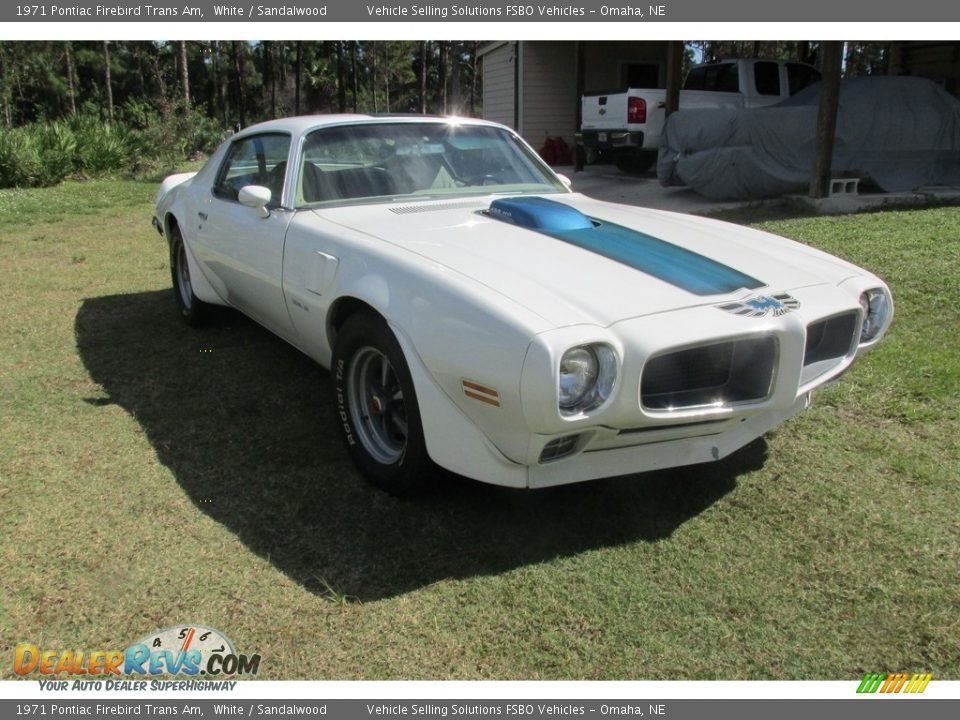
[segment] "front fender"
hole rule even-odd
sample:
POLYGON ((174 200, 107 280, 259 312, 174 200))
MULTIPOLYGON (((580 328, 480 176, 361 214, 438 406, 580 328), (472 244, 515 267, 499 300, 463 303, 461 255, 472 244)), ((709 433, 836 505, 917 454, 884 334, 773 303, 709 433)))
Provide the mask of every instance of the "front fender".
POLYGON ((438 465, 457 474, 497 485, 520 488, 528 486, 528 470, 526 466, 509 460, 476 424, 447 394, 427 368, 409 337, 396 325, 390 326, 398 340, 411 373, 417 397, 428 455, 438 465))

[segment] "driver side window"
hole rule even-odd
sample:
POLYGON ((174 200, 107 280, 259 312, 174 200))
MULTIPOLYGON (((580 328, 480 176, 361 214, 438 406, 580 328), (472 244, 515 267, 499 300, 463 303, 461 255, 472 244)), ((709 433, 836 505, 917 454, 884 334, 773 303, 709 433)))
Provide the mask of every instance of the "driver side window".
POLYGON ((214 195, 224 200, 237 201, 239 190, 246 185, 257 185, 269 188, 272 195, 271 206, 279 205, 283 190, 290 144, 290 136, 285 134, 264 134, 244 138, 235 142, 230 148, 218 175, 213 191, 214 195))

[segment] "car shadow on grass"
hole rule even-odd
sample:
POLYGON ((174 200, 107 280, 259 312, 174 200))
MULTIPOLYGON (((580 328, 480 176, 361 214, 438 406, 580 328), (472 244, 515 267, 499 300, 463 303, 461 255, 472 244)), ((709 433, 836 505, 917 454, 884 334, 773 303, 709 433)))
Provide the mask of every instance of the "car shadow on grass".
POLYGON ((739 475, 763 465, 767 444, 761 439, 719 463, 630 476, 537 491, 508 490, 447 475, 428 496, 401 501, 371 487, 358 476, 341 444, 332 412, 330 376, 308 358, 236 312, 222 311, 211 325, 198 330, 185 327, 176 315, 170 290, 86 299, 75 318, 76 340, 80 356, 92 379, 102 387, 105 397, 83 398, 95 406, 119 405, 139 421, 162 463, 168 467, 196 507, 236 534, 244 544, 313 593, 368 600, 390 597, 443 579, 492 574, 600 547, 664 538, 732 490, 739 475))

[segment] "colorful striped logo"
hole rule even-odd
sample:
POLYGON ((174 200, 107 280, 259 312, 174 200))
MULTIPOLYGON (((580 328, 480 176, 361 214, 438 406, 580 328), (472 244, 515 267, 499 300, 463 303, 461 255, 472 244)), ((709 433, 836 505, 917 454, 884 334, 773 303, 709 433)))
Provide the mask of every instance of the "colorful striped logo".
POLYGON ((914 694, 923 693, 932 678, 932 673, 866 673, 857 689, 856 693, 909 693, 914 694))

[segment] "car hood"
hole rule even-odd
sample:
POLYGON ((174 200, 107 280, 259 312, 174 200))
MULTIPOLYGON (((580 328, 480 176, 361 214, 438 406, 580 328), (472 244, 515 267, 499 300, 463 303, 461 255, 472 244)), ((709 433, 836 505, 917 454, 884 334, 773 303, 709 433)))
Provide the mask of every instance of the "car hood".
POLYGON ((585 323, 608 326, 621 320, 700 305, 710 305, 755 294, 773 294, 824 283, 835 284, 862 271, 838 259, 784 238, 709 219, 596 201, 579 194, 557 194, 543 198, 579 211, 592 220, 652 239, 689 257, 696 256, 730 277, 749 276, 755 283, 714 288, 694 287, 642 262, 631 262, 564 239, 539 228, 524 227, 492 215, 489 211, 497 196, 412 203, 365 205, 314 210, 318 218, 373 236, 460 273, 526 307, 557 327, 585 323))

